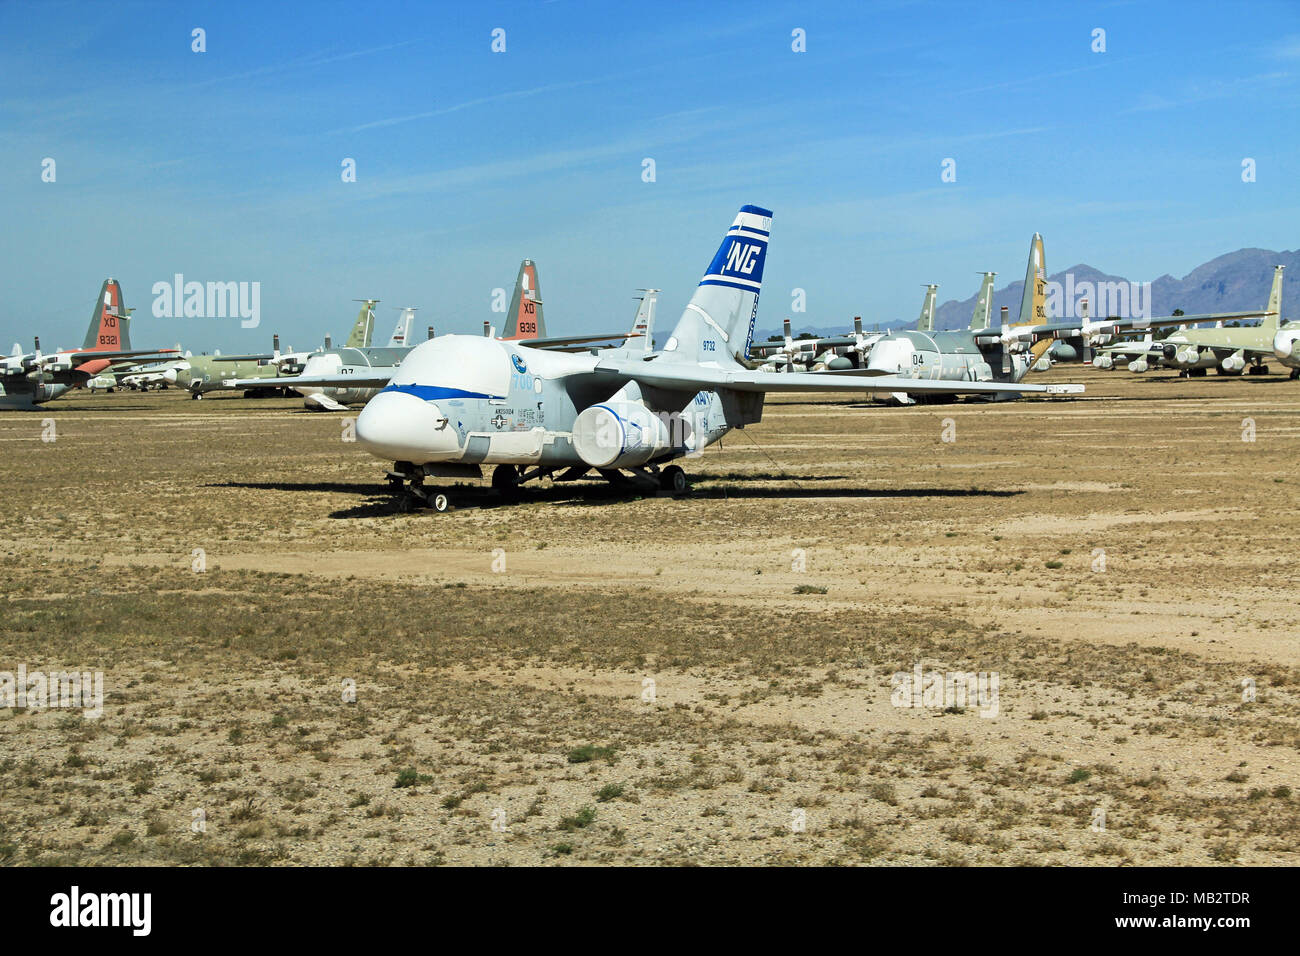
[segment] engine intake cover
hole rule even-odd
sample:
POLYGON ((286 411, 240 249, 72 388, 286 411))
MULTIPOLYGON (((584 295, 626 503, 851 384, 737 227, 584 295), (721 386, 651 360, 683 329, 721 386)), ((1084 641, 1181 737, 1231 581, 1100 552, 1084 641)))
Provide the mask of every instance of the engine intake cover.
POLYGON ((575 418, 572 432, 574 448, 581 459, 590 466, 598 468, 622 468, 639 466, 684 444, 690 433, 689 425, 679 416, 653 412, 643 405, 630 402, 612 402, 588 407, 575 418))

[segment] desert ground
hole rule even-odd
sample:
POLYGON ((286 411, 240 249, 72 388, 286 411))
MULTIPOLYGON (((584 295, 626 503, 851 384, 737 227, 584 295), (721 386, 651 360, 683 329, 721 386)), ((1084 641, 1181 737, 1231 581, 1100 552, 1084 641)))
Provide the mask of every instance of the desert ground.
POLYGON ((473 864, 1268 865, 1300 863, 1300 603, 1297 594, 1300 385, 1281 376, 1194 379, 1059 367, 1040 379, 1087 383, 1083 397, 885 409, 851 397, 774 399, 760 422, 684 463, 695 489, 681 499, 616 492, 601 484, 538 485, 510 504, 478 486, 459 488, 457 511, 399 513, 382 478, 386 466, 346 440, 350 415, 309 414, 298 400, 151 394, 73 395, 34 413, 0 412, 0 671, 102 671, 103 715, 62 708, 0 708, 0 860, 11 864, 473 864), (894 675, 922 672, 997 674, 996 709, 948 699, 900 707, 894 675))

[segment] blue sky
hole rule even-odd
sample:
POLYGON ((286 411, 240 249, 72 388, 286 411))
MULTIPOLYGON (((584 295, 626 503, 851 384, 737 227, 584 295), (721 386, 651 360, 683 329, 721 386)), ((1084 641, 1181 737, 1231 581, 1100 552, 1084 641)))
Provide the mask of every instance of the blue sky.
POLYGON ((441 331, 478 331, 524 255, 538 260, 550 334, 598 331, 630 325, 635 287, 661 286, 660 329, 674 322, 740 204, 757 203, 776 212, 758 327, 778 327, 799 287, 808 303, 795 325, 913 320, 926 282, 940 282, 940 301, 974 294, 980 269, 998 270, 1000 285, 1022 276, 1030 234, 1044 233, 1049 272, 1081 262, 1137 280, 1184 274, 1207 259, 1244 246, 1295 249, 1300 222, 1300 3, 1040 3, 608 4, 558 3, 317 4, 302 12, 277 3, 6 4, 0 7, 0 260, 8 307, 0 317, 0 343, 79 344, 99 281, 114 274, 135 312, 134 344, 242 351, 266 347, 273 330, 299 349, 347 332, 359 296, 380 296, 383 327, 407 304, 441 331), (237 319, 154 319, 151 286, 180 272, 189 280, 261 282, 262 327, 243 331, 237 319), (342 159, 356 159, 357 183, 340 181, 342 159), (1257 161, 1257 182, 1241 182, 1242 158, 1257 161), (191 52, 192 28, 205 29, 207 52, 191 52), (491 52, 492 29, 506 30, 506 53, 491 52), (957 182, 940 182, 943 159, 955 159, 957 182), (43 158, 56 159, 56 182, 41 182, 43 158), (793 29, 805 30, 807 52, 791 51, 793 29), (1105 29, 1106 53, 1092 52, 1093 29, 1105 29), (655 160, 656 182, 642 182, 642 159, 655 160))

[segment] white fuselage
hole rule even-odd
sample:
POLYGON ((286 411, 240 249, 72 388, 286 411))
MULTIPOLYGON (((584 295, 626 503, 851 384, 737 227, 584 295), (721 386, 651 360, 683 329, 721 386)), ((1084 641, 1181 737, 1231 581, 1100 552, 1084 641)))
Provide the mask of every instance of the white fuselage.
POLYGON ((686 402, 686 408, 657 408, 644 399, 635 385, 626 386, 616 377, 603 378, 596 370, 602 358, 598 355, 557 353, 478 336, 447 335, 422 344, 410 353, 389 383, 358 414, 356 440, 379 459, 416 464, 445 463, 604 467, 603 462, 625 460, 628 447, 643 439, 647 414, 663 422, 667 439, 647 453, 656 460, 698 451, 726 432, 721 406, 713 392, 700 392, 686 402), (601 420, 587 435, 586 452, 575 446, 575 424, 584 413, 601 420), (616 446, 608 457, 592 450, 592 442, 616 446), (597 405, 606 412, 589 413, 597 405))

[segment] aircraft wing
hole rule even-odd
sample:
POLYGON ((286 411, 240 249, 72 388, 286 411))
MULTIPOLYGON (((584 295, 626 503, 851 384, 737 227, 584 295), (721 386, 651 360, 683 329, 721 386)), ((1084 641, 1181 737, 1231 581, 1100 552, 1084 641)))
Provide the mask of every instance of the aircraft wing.
POLYGON ((45 357, 50 358, 57 356, 67 356, 70 362, 78 363, 100 359, 116 360, 143 357, 155 357, 160 358, 181 355, 178 349, 145 349, 143 350, 113 351, 77 350, 61 353, 47 353, 45 357))
POLYGON ((579 346, 592 343, 616 341, 621 342, 629 338, 642 337, 641 333, 630 333, 626 331, 603 335, 571 337, 552 337, 531 339, 513 340, 518 344, 533 348, 556 350, 562 350, 568 346, 579 346))
MULTIPOLYGON (((1188 329, 1178 333, 1178 341, 1167 343, 1180 347, 1188 346, 1197 348, 1201 350, 1212 350, 1217 353, 1233 353, 1240 351, 1250 354, 1260 354, 1270 358, 1274 355, 1271 336, 1264 339, 1267 344, 1257 347, 1246 345, 1234 345, 1229 343, 1208 341, 1198 338, 1196 329, 1188 329)), ((1166 342, 1159 342, 1154 344, 1158 351, 1166 342)))
POLYGON ((1121 344, 1103 347, 1094 351, 1099 354, 1139 356, 1161 351, 1160 345, 1146 344, 1139 342, 1128 344, 1121 344))
MULTIPOLYGON (((1210 322, 1262 319, 1276 313, 1256 310, 1254 311, 1141 318, 1090 320, 1086 327, 1093 336, 1132 334, 1149 329, 1210 322)), ((1023 340, 1039 340, 1045 338, 1069 338, 1082 334, 1086 324, 1079 319, 1067 322, 1042 323, 1033 325, 1008 326, 978 333, 976 337, 993 339, 1011 337, 1023 340)))
MULTIPOLYGON (((149 366, 163 364, 168 364, 179 357, 179 353, 173 352, 169 354, 156 351, 149 353, 142 353, 137 357, 118 359, 110 359, 111 363, 110 370, 117 370, 123 368, 132 368, 136 366, 149 366)), ((82 358, 89 361, 91 353, 83 353, 82 358)))
POLYGON ((785 343, 770 343, 752 344, 750 348, 751 358, 769 356, 776 353, 788 352, 792 354, 803 354, 814 355, 833 345, 847 345, 852 344, 852 340, 828 340, 829 344, 820 340, 793 340, 788 350, 785 343))
POLYGON ((264 388, 271 384, 275 387, 358 388, 382 388, 388 384, 394 372, 393 368, 362 366, 342 366, 338 372, 327 375, 297 376, 271 376, 260 378, 223 380, 222 386, 229 389, 264 388), (353 373, 343 372, 349 368, 356 369, 353 373))
POLYGON ((632 380, 651 386, 680 391, 727 389, 748 392, 903 392, 921 394, 985 394, 1008 393, 1075 394, 1084 392, 1084 386, 1075 384, 1039 384, 925 380, 889 375, 866 377, 827 376, 819 373, 787 373, 777 374, 670 363, 617 360, 600 361, 593 371, 632 380))

